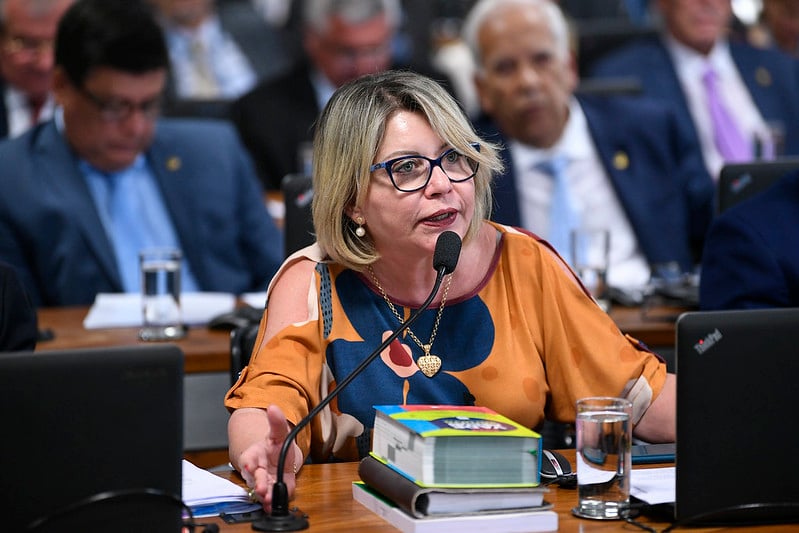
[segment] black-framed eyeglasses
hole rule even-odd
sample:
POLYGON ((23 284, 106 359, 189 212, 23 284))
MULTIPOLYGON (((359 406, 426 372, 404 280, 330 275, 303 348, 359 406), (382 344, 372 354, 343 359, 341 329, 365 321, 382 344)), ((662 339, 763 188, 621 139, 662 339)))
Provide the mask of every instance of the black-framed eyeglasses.
POLYGON ((77 85, 77 90, 85 97, 97 107, 103 120, 110 122, 123 121, 132 115, 134 111, 140 111, 148 120, 154 120, 159 116, 162 105, 162 97, 160 96, 141 102, 136 103, 125 99, 103 98, 96 95, 84 87, 77 85))
MULTIPOLYGON (((419 155, 405 156, 374 164, 370 168, 370 173, 379 169, 384 169, 388 175, 394 187, 398 190, 404 192, 413 192, 425 188, 429 182, 434 167, 440 167, 449 180, 456 183, 469 180, 476 174, 479 164, 473 159, 452 148, 444 152, 440 157, 433 159, 419 155)), ((480 147, 479 143, 470 143, 470 146, 479 151, 480 147)))

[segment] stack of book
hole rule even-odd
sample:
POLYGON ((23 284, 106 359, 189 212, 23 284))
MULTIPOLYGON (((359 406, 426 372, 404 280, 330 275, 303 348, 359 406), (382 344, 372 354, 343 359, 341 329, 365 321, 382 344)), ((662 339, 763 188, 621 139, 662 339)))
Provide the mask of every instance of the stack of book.
POLYGON ((547 489, 539 486, 541 439, 538 434, 485 407, 429 405, 404 405, 400 406, 377 406, 371 454, 360 462, 359 469, 360 482, 352 483, 353 498, 402 531, 415 533, 457 530, 461 533, 490 531, 521 532, 558 530, 558 516, 544 499, 547 489))

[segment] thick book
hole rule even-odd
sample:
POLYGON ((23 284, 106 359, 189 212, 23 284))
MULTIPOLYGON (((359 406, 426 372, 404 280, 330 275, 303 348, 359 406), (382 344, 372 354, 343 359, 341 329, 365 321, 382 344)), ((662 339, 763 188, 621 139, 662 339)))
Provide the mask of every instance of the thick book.
POLYGON ((404 533, 435 533, 439 532, 480 533, 492 532, 519 533, 554 531, 558 530, 558 514, 549 507, 541 507, 536 510, 507 512, 487 512, 419 518, 409 515, 389 500, 361 482, 353 482, 352 487, 353 498, 361 504, 404 533))
POLYGON ((541 460, 541 438, 539 434, 488 408, 472 406, 420 405, 375 405, 376 413, 373 436, 372 454, 396 468, 423 487, 530 487, 538 485, 541 460))
POLYGON ((366 456, 359 464, 358 472, 361 480, 409 514, 419 518, 426 516, 434 516, 514 509, 519 510, 530 510, 543 504, 544 494, 549 489, 542 487, 495 488, 444 488, 422 487, 417 484, 392 467, 371 456, 366 456))

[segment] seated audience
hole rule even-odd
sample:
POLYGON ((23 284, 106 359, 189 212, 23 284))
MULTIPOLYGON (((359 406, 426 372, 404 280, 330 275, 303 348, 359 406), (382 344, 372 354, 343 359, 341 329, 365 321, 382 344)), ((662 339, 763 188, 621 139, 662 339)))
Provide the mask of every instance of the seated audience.
POLYGON ((369 452, 375 404, 424 403, 487 406, 529 427, 538 427, 546 418, 574 423, 576 399, 596 395, 625 396, 634 403, 633 434, 652 442, 675 439, 675 380, 658 358, 618 330, 551 248, 531 234, 484 220, 491 208, 491 175, 502 166, 495 146, 479 138, 456 101, 437 82, 413 72, 392 71, 360 78, 337 90, 321 115, 315 134, 313 219, 318 241, 285 263, 271 284, 268 305, 251 361, 226 397, 226 406, 233 411, 229 423, 230 459, 265 507, 270 508, 278 454, 289 429, 317 405, 333 384, 340 382, 426 299, 436 276, 432 261, 438 238, 447 229, 464 240, 456 269, 445 277, 431 305, 405 336, 397 339, 312 422, 290 447, 284 481, 293 492, 296 471, 310 454, 314 461, 355 460, 369 452))
POLYGON ((758 21, 747 30, 747 37, 750 43, 760 48, 776 48, 794 57, 799 59, 799 0, 763 0, 758 21))
POLYGON ((155 6, 164 31, 171 62, 170 92, 178 99, 206 99, 233 100, 249 90, 261 79, 270 77, 288 67, 288 59, 283 50, 280 32, 269 26, 260 18, 252 5, 245 0, 150 0, 155 6))
POLYGON ((12 266, 0 260, 0 351, 16 351, 33 350, 36 344, 38 331, 37 326, 37 315, 31 302, 19 281, 12 266))
POLYGON ((716 180, 724 163, 746 161, 760 156, 771 157, 776 151, 799 156, 799 62, 774 50, 758 49, 746 43, 729 41, 728 36, 732 19, 731 0, 657 0, 656 5, 663 21, 664 31, 661 36, 640 39, 602 58, 591 71, 591 76, 634 77, 640 81, 644 95, 663 101, 676 112, 681 125, 690 136, 691 143, 701 147, 708 172, 716 180))
POLYGON ((0 257, 14 265, 37 307, 90 304, 98 292, 139 292, 138 253, 143 248, 166 246, 182 248, 185 259, 182 284, 185 291, 219 291, 239 293, 264 289, 282 260, 282 235, 267 212, 254 169, 232 126, 209 120, 157 120, 169 63, 162 32, 149 10, 140 3, 127 0, 79 0, 66 12, 58 28, 55 51, 54 94, 63 112, 20 137, 0 143, 0 214, 0 257))
POLYGON ((17 136, 37 123, 50 119, 53 113, 54 103, 50 89, 53 69, 53 46, 58 20, 74 0, 0 0, 0 138, 17 136))
POLYGON ((574 59, 570 54, 567 24, 558 6, 546 0, 503 0, 478 2, 465 20, 463 37, 473 50, 477 68, 475 81, 484 117, 476 122, 479 131, 501 144, 505 171, 499 174, 494 187, 495 203, 492 219, 501 223, 523 227, 547 239, 564 258, 570 256, 569 230, 585 227, 610 230, 610 263, 607 274, 610 286, 641 289, 650 279, 650 264, 677 262, 685 272, 694 269, 713 210, 713 183, 703 167, 700 152, 681 132, 673 115, 660 104, 635 99, 574 95, 578 80, 574 59))
POLYGON ((705 310, 781 307, 799 307, 799 172, 793 172, 780 179, 777 183, 765 191, 724 211, 713 223, 707 237, 703 260, 700 287, 700 306, 705 310))
POLYGON ((398 0, 311 0, 304 3, 302 27, 303 47, 307 58, 284 75, 264 82, 235 102, 231 110, 232 117, 244 142, 254 159, 264 186, 270 190, 279 190, 283 176, 292 173, 310 173, 310 145, 315 120, 330 96, 337 87, 364 74, 382 71, 393 66, 392 57, 392 42, 400 22, 401 8, 398 0))

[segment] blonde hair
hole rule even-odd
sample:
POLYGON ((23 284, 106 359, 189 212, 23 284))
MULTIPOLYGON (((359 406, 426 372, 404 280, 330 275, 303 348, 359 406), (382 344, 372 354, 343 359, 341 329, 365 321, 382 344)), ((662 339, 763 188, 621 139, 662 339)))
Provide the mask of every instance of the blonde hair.
POLYGON ((503 169, 495 146, 480 139, 457 103, 437 82, 418 74, 405 71, 388 71, 359 78, 338 89, 321 114, 314 138, 313 219, 318 243, 327 256, 346 267, 360 271, 380 257, 369 235, 360 238, 354 235, 355 224, 346 214, 346 209, 358 206, 365 201, 371 174, 369 170, 382 142, 387 121, 396 111, 403 110, 422 113, 435 133, 447 144, 478 162, 479 168, 473 179, 475 187, 475 209, 464 242, 475 235, 483 219, 490 217, 492 197, 491 184, 493 173, 503 169), (479 143, 480 147, 475 149, 471 143, 479 143))

